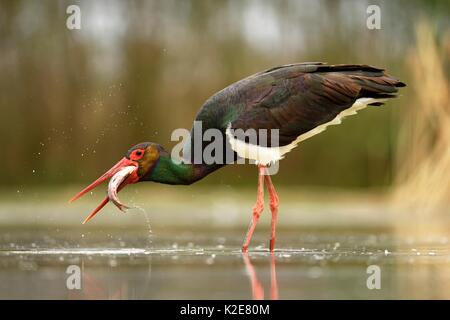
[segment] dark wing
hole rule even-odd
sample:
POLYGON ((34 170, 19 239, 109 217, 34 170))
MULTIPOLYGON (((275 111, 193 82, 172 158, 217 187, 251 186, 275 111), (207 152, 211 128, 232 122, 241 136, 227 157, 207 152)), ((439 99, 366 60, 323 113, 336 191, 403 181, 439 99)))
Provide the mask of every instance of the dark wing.
MULTIPOLYGON (((229 123, 233 129, 279 129, 280 146, 289 144, 300 135, 334 119, 340 112, 350 107, 360 98, 394 98, 398 87, 406 86, 402 82, 384 73, 382 69, 364 65, 328 65, 321 63, 302 63, 277 67, 258 73, 233 84, 217 93, 207 100, 197 115, 196 120, 202 122, 203 130, 210 128, 216 128, 225 131, 229 123)), ((380 105, 382 102, 375 102, 374 105, 380 105)))

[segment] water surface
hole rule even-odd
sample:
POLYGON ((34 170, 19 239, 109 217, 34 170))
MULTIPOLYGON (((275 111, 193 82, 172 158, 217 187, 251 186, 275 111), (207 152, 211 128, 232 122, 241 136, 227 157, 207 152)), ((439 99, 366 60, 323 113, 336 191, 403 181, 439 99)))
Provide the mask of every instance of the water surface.
POLYGON ((244 255, 239 251, 243 234, 240 230, 198 228, 195 232, 175 228, 149 234, 147 229, 112 228, 99 230, 93 228, 41 229, 22 228, 3 230, 0 235, 0 299, 9 299, 241 299, 358 299, 449 298, 450 270, 449 239, 441 236, 431 237, 406 237, 393 235, 390 230, 374 229, 347 230, 342 228, 294 229, 280 228, 276 252, 272 256, 267 250, 269 230, 257 230, 248 255, 244 255), (72 265, 80 266, 81 275, 81 290, 68 290, 67 285, 67 268, 72 265), (372 265, 379 266, 381 273, 381 289, 368 289, 367 284, 368 277, 367 268, 372 265))

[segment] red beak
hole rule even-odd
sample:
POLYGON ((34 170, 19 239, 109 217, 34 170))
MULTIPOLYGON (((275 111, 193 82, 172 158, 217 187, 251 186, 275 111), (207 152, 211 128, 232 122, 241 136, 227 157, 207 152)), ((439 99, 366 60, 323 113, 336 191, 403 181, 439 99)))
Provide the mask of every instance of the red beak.
MULTIPOLYGON (((70 203, 76 200, 102 183, 110 179, 119 172, 126 167, 133 166, 137 169, 131 173, 117 188, 117 192, 124 188, 126 185, 138 182, 139 181, 139 177, 137 173, 138 165, 135 161, 130 160, 125 157, 115 165, 109 170, 91 184, 84 189, 71 199, 69 200, 69 204, 70 203)), ((99 212, 110 200, 108 195, 100 204, 83 222, 84 225, 87 222, 99 212)))

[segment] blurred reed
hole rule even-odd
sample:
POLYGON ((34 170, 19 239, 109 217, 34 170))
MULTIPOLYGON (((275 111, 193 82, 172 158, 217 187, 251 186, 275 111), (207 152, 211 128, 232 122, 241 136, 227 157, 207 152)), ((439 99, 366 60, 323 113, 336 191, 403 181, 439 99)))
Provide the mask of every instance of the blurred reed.
POLYGON ((409 86, 409 105, 402 109, 401 124, 397 154, 396 173, 392 200, 395 207, 401 209, 413 219, 415 225, 420 229, 431 231, 426 226, 433 224, 443 231, 447 231, 444 222, 449 218, 450 208, 450 86, 448 68, 450 61, 450 33, 447 31, 440 36, 428 21, 422 20, 416 27, 416 44, 411 50, 406 62, 411 74, 409 86))
MULTIPOLYGON (((401 213, 409 218, 409 223, 402 223, 398 219, 394 229, 397 234, 414 243, 422 239, 438 244, 448 244, 450 207, 450 87, 448 69, 450 53, 450 35, 448 31, 439 36, 429 21, 422 20, 416 27, 416 42, 408 57, 407 62, 411 74, 409 86, 409 105, 402 109, 402 122, 397 161, 397 167, 392 200, 396 214, 401 213)), ((396 285, 399 291, 411 292, 414 299, 424 293, 431 298, 439 298, 448 291, 448 267, 443 265, 417 266, 412 267, 421 271, 422 276, 412 281, 407 282, 396 279, 396 285)), ((397 270, 398 274, 406 274, 412 265, 398 265, 397 270)))

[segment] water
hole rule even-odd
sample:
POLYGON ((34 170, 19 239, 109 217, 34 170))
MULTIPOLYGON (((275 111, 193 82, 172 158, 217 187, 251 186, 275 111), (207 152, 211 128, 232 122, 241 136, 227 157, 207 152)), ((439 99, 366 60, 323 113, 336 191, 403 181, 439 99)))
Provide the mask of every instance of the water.
POLYGON ((0 298, 61 299, 312 299, 357 299, 450 298, 450 260, 448 239, 444 237, 400 237, 387 230, 347 230, 340 228, 291 230, 286 228, 280 229, 276 252, 272 256, 267 250, 269 229, 257 229, 249 255, 244 255, 239 251, 244 232, 224 229, 201 229, 190 231, 176 228, 152 233, 150 242, 147 228, 123 228, 98 229, 74 228, 48 230, 19 228, 0 230, 0 298), (66 269, 72 265, 80 266, 81 274, 81 290, 69 290, 66 284, 68 276, 66 269), (367 268, 371 265, 379 266, 381 273, 381 289, 367 289, 367 268))
POLYGON ((147 245, 149 246, 151 245, 152 233, 151 222, 150 218, 150 214, 143 208, 137 205, 135 205, 127 211, 130 211, 135 210, 144 216, 146 225, 148 230, 148 238, 147 245))

